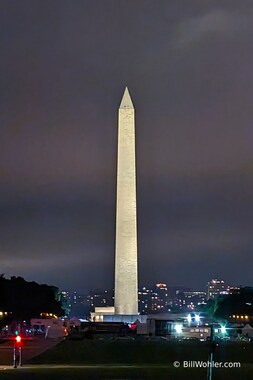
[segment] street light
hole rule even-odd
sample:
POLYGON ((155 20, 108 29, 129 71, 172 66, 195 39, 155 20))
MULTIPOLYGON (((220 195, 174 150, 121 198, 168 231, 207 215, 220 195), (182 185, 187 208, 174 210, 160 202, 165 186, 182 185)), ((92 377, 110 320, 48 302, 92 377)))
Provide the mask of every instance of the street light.
POLYGON ((175 328, 177 334, 181 334, 182 332, 182 325, 181 324, 177 324, 176 323, 175 328))

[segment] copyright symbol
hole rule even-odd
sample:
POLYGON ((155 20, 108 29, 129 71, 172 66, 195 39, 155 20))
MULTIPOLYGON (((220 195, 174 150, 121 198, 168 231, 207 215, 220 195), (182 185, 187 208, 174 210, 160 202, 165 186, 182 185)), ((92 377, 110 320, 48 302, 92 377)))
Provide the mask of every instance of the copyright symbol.
POLYGON ((178 361, 174 361, 173 366, 176 368, 180 367, 180 362, 178 361))

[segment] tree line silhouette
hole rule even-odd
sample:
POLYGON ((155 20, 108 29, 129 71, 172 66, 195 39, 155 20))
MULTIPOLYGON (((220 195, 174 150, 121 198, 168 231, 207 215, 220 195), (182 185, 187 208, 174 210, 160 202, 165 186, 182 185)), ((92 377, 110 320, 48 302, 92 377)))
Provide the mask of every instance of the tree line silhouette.
POLYGON ((0 324, 6 323, 6 319, 10 320, 14 319, 18 321, 29 320, 32 318, 39 318, 41 313, 51 313, 60 316, 64 315, 64 311, 61 304, 59 290, 57 287, 44 284, 41 285, 35 282, 29 282, 19 276, 13 276, 9 279, 5 278, 3 273, 0 277, 0 311, 4 312, 8 312, 7 317, 4 313, 0 319, 0 324))

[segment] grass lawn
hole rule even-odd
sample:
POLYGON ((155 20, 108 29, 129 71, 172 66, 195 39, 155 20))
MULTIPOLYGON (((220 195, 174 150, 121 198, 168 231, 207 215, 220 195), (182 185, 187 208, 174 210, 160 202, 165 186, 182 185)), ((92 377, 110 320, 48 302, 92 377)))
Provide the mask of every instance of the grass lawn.
MULTIPOLYGON (((32 359, 29 363, 40 364, 79 364, 83 365, 88 364, 124 364, 128 365, 139 364, 153 364, 172 365, 174 361, 190 361, 201 360, 208 361, 209 344, 205 342, 197 342, 191 341, 187 342, 169 342, 165 340, 136 340, 132 341, 110 340, 85 340, 77 341, 67 340, 62 342, 50 350, 32 359)), ((224 362, 238 362, 251 364, 253 361, 253 344, 237 343, 232 343, 224 342, 217 347, 215 354, 215 361, 224 362)))
MULTIPOLYGON (((62 380, 97 379, 160 379, 182 380, 187 379, 202 380, 206 379, 207 368, 183 368, 183 361, 208 361, 209 343, 192 341, 180 342, 169 342, 165 340, 112 340, 108 339, 100 340, 93 339, 77 341, 67 340, 60 343, 52 349, 34 358, 28 363, 32 368, 25 367, 14 370, 0 371, 0 378, 4 380, 12 379, 37 380, 44 379, 48 380, 58 378, 62 380), (95 368, 43 368, 43 365, 53 365, 91 365, 95 368), (173 367, 173 361, 179 361, 181 365, 179 369, 173 367), (119 365, 129 365, 133 368, 118 368, 119 365), (100 369, 99 365, 105 366, 100 369), (38 369, 37 365, 42 365, 38 369)), ((223 342, 216 348, 215 357, 215 362, 241 362, 241 368, 213 368, 213 380, 248 380, 253 378, 253 344, 223 342)))
MULTIPOLYGON (((55 379, 67 380, 100 379, 134 379, 139 380, 144 379, 161 380, 165 379, 176 380, 206 380, 206 369, 182 369, 184 368, 176 369, 172 367, 167 369, 161 368, 150 368, 136 369, 132 368, 126 369, 82 369, 78 368, 66 369, 20 369, 4 371, 0 372, 0 378, 4 380, 40 380, 44 379, 48 380, 55 379)), ((213 380, 248 380, 252 379, 252 368, 245 367, 240 369, 217 369, 214 373, 213 380)))

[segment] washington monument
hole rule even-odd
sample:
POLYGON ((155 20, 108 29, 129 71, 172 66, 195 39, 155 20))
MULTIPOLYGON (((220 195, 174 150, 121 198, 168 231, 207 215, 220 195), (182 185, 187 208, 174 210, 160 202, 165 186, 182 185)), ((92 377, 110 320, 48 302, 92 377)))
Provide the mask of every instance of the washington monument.
POLYGON ((136 203, 136 171, 135 148, 135 113, 133 104, 126 86, 124 93, 119 109, 118 116, 118 144, 117 167, 117 188, 116 211, 116 241, 115 264, 115 314, 134 315, 138 315, 138 283, 137 260, 137 226, 136 203))

